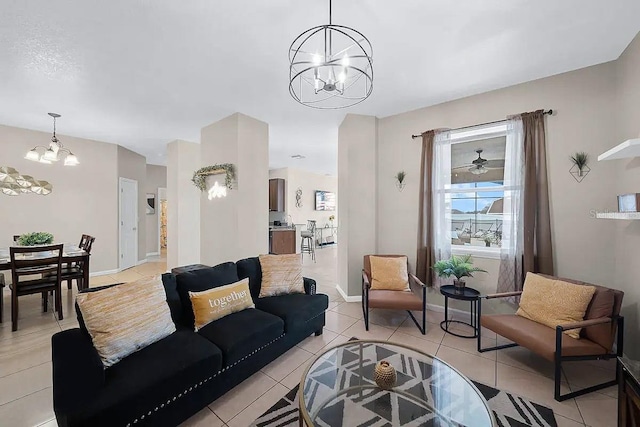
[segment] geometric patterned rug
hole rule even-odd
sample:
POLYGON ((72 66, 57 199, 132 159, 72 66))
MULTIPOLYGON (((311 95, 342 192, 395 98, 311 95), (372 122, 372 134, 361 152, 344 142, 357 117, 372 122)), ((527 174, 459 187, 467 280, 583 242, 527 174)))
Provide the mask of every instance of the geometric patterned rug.
MULTIPOLYGON (((493 412, 499 427, 522 427, 526 426, 541 427, 558 427, 552 409, 529 400, 474 381, 475 385, 480 391, 488 402, 489 406, 493 412)), ((298 427, 299 423, 298 418, 299 414, 298 407, 298 385, 252 423, 250 427, 298 427)), ((378 423, 369 425, 392 426, 389 422, 382 421, 378 423)), ((441 426, 441 424, 434 423, 425 425, 441 426)), ((337 427, 342 424, 333 424, 337 427)))
MULTIPOLYGON (((305 399, 322 402, 321 410, 315 417, 316 424, 328 427, 354 425, 365 427, 390 426, 412 427, 425 425, 437 427, 444 426, 457 427, 469 424, 487 425, 486 409, 475 393, 470 397, 467 386, 461 388, 452 375, 447 375, 448 369, 439 369, 404 352, 394 353, 392 348, 368 344, 359 347, 360 357, 347 346, 330 355, 323 361, 315 363, 308 376, 309 382, 305 383, 306 392, 305 399), (386 392, 374 386, 360 391, 335 394, 337 390, 343 390, 356 383, 371 382, 373 366, 381 357, 396 365, 398 373, 397 393, 386 392), (458 421, 452 421, 445 413, 454 414, 458 421), (436 407, 443 411, 441 415, 433 411, 436 407), (417 397, 417 399, 406 399, 403 395, 417 397)), ((482 394, 500 427, 517 426, 557 427, 553 411, 549 408, 504 391, 473 381, 478 390, 482 394)), ((254 422, 252 426, 263 427, 299 426, 298 416, 299 388, 295 387, 254 422)))

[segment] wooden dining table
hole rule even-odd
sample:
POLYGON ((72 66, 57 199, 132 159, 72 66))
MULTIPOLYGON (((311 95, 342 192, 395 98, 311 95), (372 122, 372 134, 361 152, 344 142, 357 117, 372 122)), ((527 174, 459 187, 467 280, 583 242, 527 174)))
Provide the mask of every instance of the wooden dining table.
MULTIPOLYGON (((72 244, 63 244, 63 253, 62 260, 63 264, 69 263, 78 262, 83 264, 83 272, 82 289, 85 289, 89 287, 89 278, 90 254, 76 245, 72 244)), ((11 269, 11 265, 9 248, 0 248, 0 271, 11 269)), ((47 253, 41 253, 38 255, 31 254, 26 256, 36 256, 45 257, 47 253)), ((18 256, 25 256, 21 254, 18 256)))

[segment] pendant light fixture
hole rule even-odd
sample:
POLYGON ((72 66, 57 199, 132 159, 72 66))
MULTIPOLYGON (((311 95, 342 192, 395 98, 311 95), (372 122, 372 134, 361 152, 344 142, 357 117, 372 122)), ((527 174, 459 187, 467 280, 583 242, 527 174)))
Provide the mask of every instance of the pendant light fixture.
POLYGON ((56 119, 62 116, 56 113, 49 113, 47 114, 53 118, 53 134, 48 147, 42 146, 36 146, 25 155, 25 159, 47 164, 50 164, 58 161, 64 158, 64 166, 74 166, 79 164, 77 157, 68 149, 63 146, 56 136, 56 119), (42 154, 37 150, 44 149, 42 154))
POLYGON ((373 88, 372 45, 362 33, 352 28, 332 23, 332 4, 329 0, 329 23, 311 28, 299 35, 290 46, 289 54, 290 68, 290 78, 289 91, 293 98, 301 104, 318 109, 336 109, 350 107, 363 101, 371 95, 373 88))

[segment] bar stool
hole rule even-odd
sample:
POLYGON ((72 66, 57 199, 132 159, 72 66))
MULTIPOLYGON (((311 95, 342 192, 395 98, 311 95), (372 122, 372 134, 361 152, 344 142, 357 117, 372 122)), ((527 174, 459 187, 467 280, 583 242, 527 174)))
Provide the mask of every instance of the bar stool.
POLYGON ((307 225, 307 229, 301 232, 301 248, 302 260, 305 252, 311 255, 314 262, 315 262, 315 242, 316 220, 308 220, 307 225))

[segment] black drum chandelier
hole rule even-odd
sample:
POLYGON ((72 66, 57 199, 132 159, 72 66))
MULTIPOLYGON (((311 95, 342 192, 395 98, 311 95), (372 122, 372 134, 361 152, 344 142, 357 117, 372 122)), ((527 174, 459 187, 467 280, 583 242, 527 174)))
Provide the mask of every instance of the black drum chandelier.
POLYGON ((289 91, 293 98, 301 104, 318 109, 338 109, 355 105, 369 97, 373 89, 372 45, 363 34, 352 28, 332 23, 331 0, 329 0, 329 23, 311 28, 299 35, 291 45, 289 52, 290 70, 289 91))

